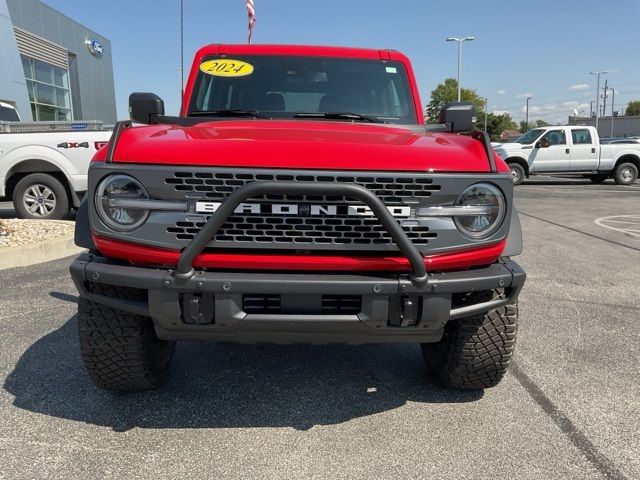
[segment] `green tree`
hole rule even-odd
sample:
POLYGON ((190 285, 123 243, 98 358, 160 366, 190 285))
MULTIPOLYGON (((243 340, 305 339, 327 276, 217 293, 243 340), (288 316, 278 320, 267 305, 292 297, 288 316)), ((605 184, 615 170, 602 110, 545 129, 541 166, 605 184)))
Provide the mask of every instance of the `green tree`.
POLYGON ((539 119, 537 121, 536 119, 535 127, 538 128, 549 126, 549 122, 548 124, 546 121, 539 119))
POLYGON ((535 126, 532 122, 527 123, 524 119, 519 122, 519 128, 518 128, 521 133, 525 133, 530 130, 536 127, 535 126))
POLYGON ((640 101, 630 101, 626 109, 625 115, 629 116, 640 116, 640 101))
POLYGON ((487 131, 492 141, 500 141, 500 135, 505 131, 511 129, 516 129, 517 125, 508 113, 496 115, 498 114, 488 113, 487 116, 487 131))
MULTIPOLYGON (((442 83, 437 86, 431 93, 431 99, 426 108, 426 118, 429 123, 438 123, 438 114, 441 108, 447 103, 457 101, 457 92, 458 84, 456 79, 452 78, 448 78, 442 83)), ((478 125, 484 124, 484 116, 485 100, 479 97, 475 90, 463 88, 461 90, 461 101, 466 102, 470 102, 474 104, 476 108, 476 116, 478 120, 478 125)))

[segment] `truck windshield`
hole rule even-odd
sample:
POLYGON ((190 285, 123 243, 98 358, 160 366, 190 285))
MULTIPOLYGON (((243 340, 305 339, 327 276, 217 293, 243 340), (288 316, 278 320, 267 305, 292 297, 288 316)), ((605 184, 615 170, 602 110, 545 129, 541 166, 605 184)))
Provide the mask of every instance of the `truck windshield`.
POLYGON ((362 121, 401 124, 418 124, 407 73, 402 62, 392 61, 301 56, 242 55, 231 58, 208 57, 204 59, 199 70, 188 111, 188 116, 232 116, 280 118, 320 119, 338 121, 362 121))
POLYGON ((0 105, 0 121, 10 121, 14 122, 16 121, 20 121, 17 111, 12 107, 8 106, 0 105))
POLYGON ((530 144, 534 142, 544 131, 543 129, 533 129, 522 135, 515 140, 514 143, 526 144, 530 144))

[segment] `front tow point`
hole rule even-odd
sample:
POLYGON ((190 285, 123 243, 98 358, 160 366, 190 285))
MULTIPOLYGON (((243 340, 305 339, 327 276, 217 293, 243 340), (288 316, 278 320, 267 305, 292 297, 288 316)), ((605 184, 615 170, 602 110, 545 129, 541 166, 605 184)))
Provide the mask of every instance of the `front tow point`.
POLYGON ((418 323, 420 306, 420 296, 403 296, 390 299, 390 307, 395 303, 396 308, 390 308, 390 311, 396 313, 389 316, 389 323, 391 326, 402 327, 407 327, 414 326, 418 323))

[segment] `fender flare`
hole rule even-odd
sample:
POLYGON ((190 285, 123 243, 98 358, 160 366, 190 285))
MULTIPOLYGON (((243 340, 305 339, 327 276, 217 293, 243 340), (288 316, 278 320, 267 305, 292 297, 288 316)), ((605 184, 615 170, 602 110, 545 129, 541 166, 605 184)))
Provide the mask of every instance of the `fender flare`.
POLYGON ((74 235, 74 242, 77 246, 91 250, 98 250, 94 242, 91 234, 91 230, 89 218, 87 194, 85 194, 79 205, 76 216, 74 235))
POLYGON ((502 255, 508 257, 516 256, 522 253, 523 247, 522 229, 518 213, 514 205, 511 212, 510 226, 506 245, 502 255))

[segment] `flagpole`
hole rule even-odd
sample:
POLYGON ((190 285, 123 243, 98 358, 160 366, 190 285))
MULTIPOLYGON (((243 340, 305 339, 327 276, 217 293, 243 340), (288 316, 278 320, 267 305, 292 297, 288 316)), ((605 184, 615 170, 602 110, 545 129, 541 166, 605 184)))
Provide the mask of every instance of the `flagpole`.
POLYGON ((255 13, 254 0, 246 0, 246 4, 248 16, 248 44, 252 44, 252 37, 253 27, 256 21, 255 13))

